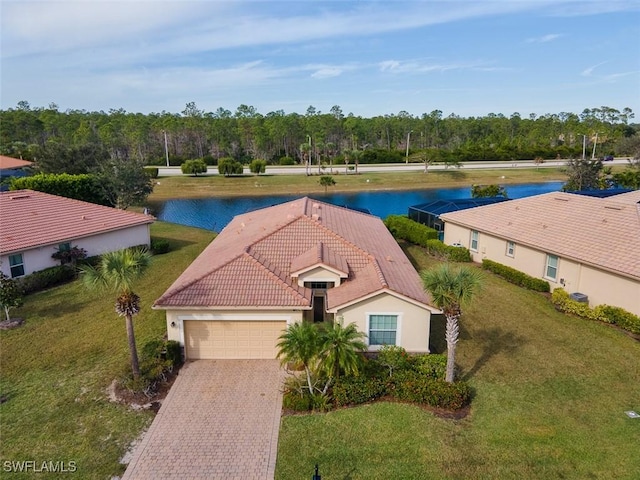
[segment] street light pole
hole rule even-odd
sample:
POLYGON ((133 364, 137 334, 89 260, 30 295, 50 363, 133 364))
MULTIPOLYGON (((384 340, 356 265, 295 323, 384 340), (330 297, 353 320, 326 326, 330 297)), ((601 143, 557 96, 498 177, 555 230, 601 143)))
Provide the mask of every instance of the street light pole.
POLYGON ((407 135, 406 154, 406 162, 408 165, 409 154, 410 136, 413 131, 411 131, 413 130, 409 131, 407 135))
POLYGON ((167 135, 166 130, 163 130, 164 138, 165 149, 166 165, 168 167, 170 166, 169 161, 168 148, 167 135))
POLYGON ((586 135, 583 134, 583 142, 582 157, 583 162, 586 158, 586 135))
POLYGON ((598 132, 596 132, 594 144, 592 154, 592 160, 595 160, 595 155, 598 138, 598 132))

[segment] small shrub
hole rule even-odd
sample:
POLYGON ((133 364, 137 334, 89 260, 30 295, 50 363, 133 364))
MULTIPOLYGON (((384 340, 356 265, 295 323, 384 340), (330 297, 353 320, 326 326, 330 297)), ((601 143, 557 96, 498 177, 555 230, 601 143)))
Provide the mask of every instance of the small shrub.
POLYGON ((326 412, 332 409, 332 405, 329 396, 325 394, 316 393, 316 394, 311 395, 311 406, 314 411, 321 412, 326 412))
POLYGON ((418 355, 411 357, 411 360, 414 370, 433 379, 437 379, 444 380, 446 371, 447 358, 445 354, 425 354, 423 355, 418 355))
POLYGON ((389 376, 393 375, 394 371, 404 370, 409 368, 410 362, 406 350, 400 346, 392 345, 384 345, 378 353, 377 360, 381 365, 387 368, 389 372, 389 376))
POLYGON ((59 285, 74 280, 76 274, 75 269, 67 265, 61 265, 52 267, 39 271, 33 273, 19 279, 19 286, 24 294, 29 294, 59 285))
POLYGON ((391 379, 389 391, 396 398, 400 400, 425 404, 434 407, 455 410, 459 409, 467 405, 471 399, 471 387, 465 382, 461 382, 449 383, 442 380, 435 380, 419 373, 411 371, 400 372, 391 379))
POLYGON ((283 408, 291 410, 301 412, 306 412, 311 411, 312 407, 312 397, 308 394, 302 394, 296 391, 285 391, 283 395, 283 408))
POLYGON ((243 165, 239 162, 229 157, 223 157, 218 160, 218 170, 219 174, 227 176, 234 175, 241 175, 243 172, 243 165))
POLYGON ((170 244, 168 240, 160 238, 153 238, 152 236, 150 247, 151 250, 154 255, 158 255, 168 253, 170 249, 170 244))
POLYGON ((362 375, 355 377, 344 377, 337 380, 333 387, 333 398, 336 406, 341 406, 356 405, 366 403, 378 399, 386 393, 386 384, 378 377, 375 376, 371 377, 362 375))
POLYGON ((550 286, 548 282, 542 279, 533 277, 513 268, 501 264, 487 259, 483 259, 482 264, 483 268, 492 272, 500 276, 511 283, 532 290, 545 293, 550 292, 550 286))
POLYGON ((170 340, 165 341, 165 358, 171 362, 175 366, 181 366, 183 362, 182 349, 181 345, 178 341, 170 340))
POLYGON ((158 178, 159 172, 159 167, 146 166, 145 165, 144 170, 147 174, 149 177, 154 179, 158 178))
POLYGON ((296 162, 295 161, 292 157, 286 156, 279 158, 279 164, 283 166, 294 165, 295 165, 296 162))

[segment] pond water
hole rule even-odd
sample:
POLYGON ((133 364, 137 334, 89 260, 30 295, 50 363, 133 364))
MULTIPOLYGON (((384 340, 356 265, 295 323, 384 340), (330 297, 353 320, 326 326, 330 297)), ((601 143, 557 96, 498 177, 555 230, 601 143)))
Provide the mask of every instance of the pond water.
MULTIPOLYGON (((189 199, 171 199, 156 205, 152 212, 159 220, 216 231, 222 230, 236 215, 296 199, 301 195, 273 195, 269 196, 225 197, 189 199)), ((313 198, 333 204, 368 210, 373 214, 382 218, 392 214, 407 214, 410 206, 416 205, 436 200, 447 200, 471 198, 471 187, 460 187, 458 188, 429 189, 402 191, 377 191, 345 193, 314 194, 313 198)), ((545 183, 510 185, 505 187, 509 198, 514 199, 560 190, 564 182, 547 182, 545 183)))

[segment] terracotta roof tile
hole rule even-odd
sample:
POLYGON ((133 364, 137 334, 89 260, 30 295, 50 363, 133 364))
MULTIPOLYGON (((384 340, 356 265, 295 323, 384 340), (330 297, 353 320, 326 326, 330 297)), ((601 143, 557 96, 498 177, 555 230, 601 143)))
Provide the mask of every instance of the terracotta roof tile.
POLYGON ((640 207, 635 200, 640 200, 640 193, 634 192, 602 199, 593 197, 559 192, 540 195, 441 215, 442 219, 446 222, 462 225, 480 232, 484 232, 547 252, 631 277, 640 278, 640 207))
POLYGON ((23 168, 29 166, 33 164, 33 162, 28 161, 0 155, 0 170, 9 169, 14 169, 23 168))
POLYGON ((155 219, 150 216, 80 201, 31 190, 12 191, 0 192, 0 253, 4 254, 22 251, 39 246, 57 244, 80 238, 133 226, 152 223, 155 219))
POLYGON ((309 308, 312 300, 311 290, 297 286, 291 278, 291 273, 320 261, 349 275, 348 279, 328 292, 329 303, 334 307, 350 302, 376 291, 391 290, 427 306, 430 300, 421 287, 419 276, 397 243, 379 218, 306 198, 237 216, 183 273, 156 303, 157 307, 165 308, 173 306, 223 306, 230 307, 253 306, 300 305, 301 300, 309 308), (265 269, 260 271, 256 265, 249 269, 248 257, 265 269), (266 271, 271 272, 272 277, 266 276, 266 271))

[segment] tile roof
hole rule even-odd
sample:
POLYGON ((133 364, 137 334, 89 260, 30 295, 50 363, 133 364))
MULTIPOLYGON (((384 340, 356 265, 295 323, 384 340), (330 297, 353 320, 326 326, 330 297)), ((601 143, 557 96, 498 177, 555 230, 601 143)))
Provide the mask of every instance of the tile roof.
POLYGON ((422 288, 419 276, 400 247, 378 217, 339 207, 305 197, 290 202, 237 216, 231 222, 155 303, 157 308, 224 307, 288 307, 311 308, 312 290, 299 286, 290 274, 321 262, 348 275, 340 286, 327 290, 327 308, 336 308, 376 292, 391 292, 410 299, 429 308, 429 298, 422 288))
POLYGON ((0 170, 9 169, 14 169, 21 168, 29 166, 33 164, 33 162, 23 160, 5 156, 0 155, 0 170))
POLYGON ((348 276, 349 269, 347 261, 340 255, 335 252, 322 242, 318 242, 317 244, 291 261, 290 269, 290 273, 303 272, 320 265, 324 265, 334 270, 342 276, 348 276))
POLYGON ((563 257, 629 277, 640 279, 640 192, 636 191, 605 198, 597 198, 560 192, 544 194, 492 205, 445 214, 440 217, 447 223, 457 224, 563 257))
POLYGON ((0 192, 0 253, 5 254, 22 251, 41 246, 62 243, 80 238, 134 226, 152 223, 155 219, 147 215, 136 213, 30 190, 18 190, 12 191, 0 192))

